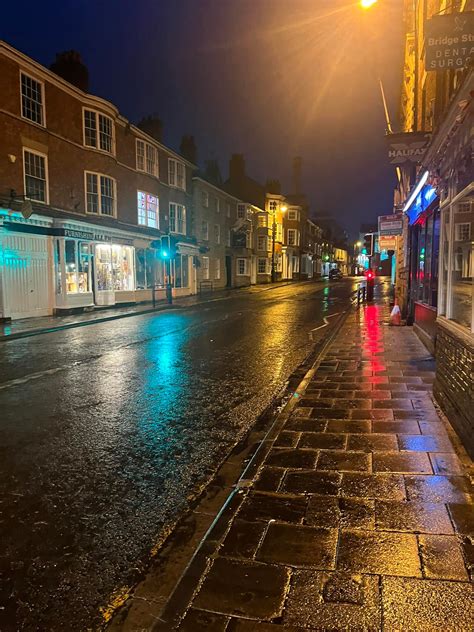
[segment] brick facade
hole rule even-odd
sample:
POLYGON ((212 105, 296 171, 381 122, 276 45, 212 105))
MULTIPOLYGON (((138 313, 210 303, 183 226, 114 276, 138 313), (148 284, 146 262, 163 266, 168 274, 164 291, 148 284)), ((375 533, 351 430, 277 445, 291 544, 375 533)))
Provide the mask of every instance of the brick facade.
POLYGON ((434 395, 447 415, 454 428, 459 435, 467 451, 474 457, 474 340, 467 335, 455 331, 455 327, 444 319, 439 318, 437 322, 436 357, 436 378, 434 386, 434 395))

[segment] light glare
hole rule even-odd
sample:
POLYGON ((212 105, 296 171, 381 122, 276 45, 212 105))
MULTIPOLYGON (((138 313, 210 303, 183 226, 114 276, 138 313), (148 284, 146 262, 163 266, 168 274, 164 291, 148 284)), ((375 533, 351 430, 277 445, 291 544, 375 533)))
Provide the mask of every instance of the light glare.
POLYGON ((360 0, 360 4, 362 8, 367 9, 374 5, 377 1, 378 0, 360 0))

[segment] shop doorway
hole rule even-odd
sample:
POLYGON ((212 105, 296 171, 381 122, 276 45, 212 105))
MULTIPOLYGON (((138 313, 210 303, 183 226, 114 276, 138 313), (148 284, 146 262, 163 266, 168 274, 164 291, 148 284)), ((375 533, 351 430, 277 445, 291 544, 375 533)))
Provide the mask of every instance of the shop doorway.
POLYGON ((226 287, 230 288, 231 286, 232 288, 232 257, 230 256, 226 256, 225 258, 226 272, 226 287))

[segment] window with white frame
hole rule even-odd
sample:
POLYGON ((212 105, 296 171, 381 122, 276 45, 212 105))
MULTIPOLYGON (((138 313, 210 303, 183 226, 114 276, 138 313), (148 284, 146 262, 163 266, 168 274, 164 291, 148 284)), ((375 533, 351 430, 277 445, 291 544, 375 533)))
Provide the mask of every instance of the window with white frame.
POLYGON ((470 241, 470 231, 471 227, 470 223, 455 223, 455 241, 463 242, 466 241, 470 241))
POLYGON ((300 261, 298 256, 292 256, 292 273, 295 274, 299 273, 300 265, 300 261))
POLYGON ((21 107, 22 117, 34 122, 42 126, 45 126, 44 107, 44 87, 43 83, 22 72, 21 75, 21 107))
POLYGON ((159 228, 159 202, 158 197, 143 191, 137 191, 137 201, 138 223, 140 225, 147 226, 153 228, 159 228))
POLYGON ((209 226, 208 222, 203 220, 201 224, 201 238, 204 240, 208 240, 209 238, 209 226))
POLYGON ((227 202, 226 205, 226 215, 229 219, 231 215, 231 206, 230 202, 227 202))
POLYGON ((267 236, 258 236, 257 250, 262 251, 267 251, 268 249, 268 240, 267 236))
POLYGON ((170 232, 186 235, 186 210, 184 206, 179 204, 174 203, 170 203, 169 210, 169 222, 170 232))
POLYGON ((215 200, 216 208, 216 212, 219 213, 220 213, 220 198, 216 197, 215 200))
POLYGON ((157 148, 150 144, 140 139, 136 139, 136 166, 137 170, 144 172, 156 177, 159 176, 158 152, 157 148))
POLYGON ((263 214, 259 214, 257 219, 258 225, 258 227, 264 227, 264 228, 268 227, 268 218, 267 214, 261 213, 263 214))
POLYGON ((231 245, 231 238, 232 232, 229 228, 227 231, 227 236, 226 243, 227 247, 230 247, 231 245))
POLYGON ((114 125, 112 119, 108 116, 94 110, 84 109, 84 146, 95 148, 108 153, 114 153, 114 125))
POLYGON ((267 258, 259 258, 258 261, 258 273, 261 274, 266 274, 267 272, 267 268, 268 262, 267 258))
POLYGON ((237 275, 240 276, 244 276, 248 275, 248 260, 244 258, 239 258, 236 260, 237 270, 237 275))
POLYGON ((203 256, 201 260, 202 264, 202 279, 204 280, 208 280, 209 278, 209 257, 203 256))
POLYGON ((108 176, 102 174, 90 172, 85 172, 86 204, 86 213, 110 216, 115 216, 116 204, 116 187, 115 180, 108 176))
POLYGON ((288 229, 287 234, 287 244, 290 246, 295 246, 299 245, 299 231, 295 229, 288 229))
POLYGON ((215 280, 220 280, 221 276, 221 261, 218 257, 215 261, 214 276, 215 280))
POLYGON ((168 182, 170 186, 176 187, 185 190, 185 167, 184 163, 174 159, 170 158, 168 160, 168 182))
POLYGON ((48 186, 47 159, 46 155, 41 154, 35 151, 28 149, 23 149, 24 171, 24 179, 25 197, 37 202, 48 203, 48 186))
POLYGON ((201 198, 202 206, 206 207, 207 209, 209 206, 209 193, 206 191, 202 191, 201 194, 201 198))
POLYGON ((214 227, 214 239, 216 244, 220 244, 221 236, 221 228, 219 224, 215 224, 214 227))
POLYGON ((237 217, 240 219, 246 218, 246 205, 244 204, 239 203, 237 206, 237 217))
POLYGON ((280 242, 280 243, 283 242, 283 228, 282 224, 278 223, 277 222, 276 227, 275 241, 280 242))
POLYGON ((288 212, 288 220, 293 220, 291 221, 298 220, 298 211, 293 209, 290 209, 288 212))

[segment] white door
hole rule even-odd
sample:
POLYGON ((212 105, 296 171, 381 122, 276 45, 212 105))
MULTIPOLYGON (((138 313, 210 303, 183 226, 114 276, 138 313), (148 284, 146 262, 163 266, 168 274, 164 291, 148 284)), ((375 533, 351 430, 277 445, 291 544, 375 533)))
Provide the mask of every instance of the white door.
POLYGON ((49 238, 45 236, 30 235, 17 233, 5 233, 2 239, 3 252, 2 275, 4 315, 13 319, 48 315, 52 313, 50 294, 51 288, 51 267, 49 261, 49 238))

